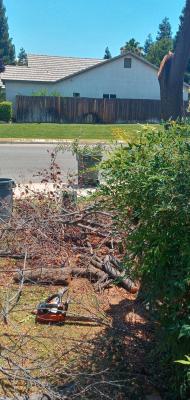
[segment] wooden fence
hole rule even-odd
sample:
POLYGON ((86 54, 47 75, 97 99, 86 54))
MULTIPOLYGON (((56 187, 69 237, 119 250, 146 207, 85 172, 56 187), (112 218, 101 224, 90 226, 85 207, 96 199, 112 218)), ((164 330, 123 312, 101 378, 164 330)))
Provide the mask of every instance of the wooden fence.
POLYGON ((160 101, 154 100, 113 99, 102 99, 80 98, 48 97, 22 96, 17 96, 16 101, 16 122, 26 122, 67 123, 114 123, 135 122, 158 121, 160 120, 160 101))

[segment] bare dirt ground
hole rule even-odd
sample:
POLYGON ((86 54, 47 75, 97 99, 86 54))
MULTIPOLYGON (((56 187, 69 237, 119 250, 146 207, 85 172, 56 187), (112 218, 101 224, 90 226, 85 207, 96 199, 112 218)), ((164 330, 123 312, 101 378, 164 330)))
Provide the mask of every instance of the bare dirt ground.
POLYGON ((113 231, 112 216, 101 210, 91 209, 92 203, 81 204, 75 208, 60 212, 60 204, 56 205, 54 194, 47 198, 41 195, 32 199, 26 197, 16 202, 12 220, 0 226, 1 247, 0 252, 0 310, 1 314, 0 325, 0 395, 14 400, 17 396, 46 393, 46 400, 64 399, 97 400, 103 399, 122 400, 160 399, 157 388, 160 387, 159 377, 155 377, 155 366, 150 352, 155 348, 155 326, 146 309, 136 294, 130 293, 111 277, 105 271, 103 261, 105 256, 113 256, 122 259, 121 246, 125 238, 113 231), (69 319, 62 325, 35 324, 35 317, 32 312, 40 302, 59 290, 64 284, 54 284, 58 269, 63 273, 68 266, 71 272, 67 281, 70 301, 69 310, 79 317, 78 321, 69 319), (36 280, 28 283, 15 281, 15 274, 23 275, 47 267, 47 276, 50 269, 52 279, 49 283, 36 280), (100 322, 80 321, 80 315, 95 316, 100 322), (95 259, 96 268, 91 266, 95 259), (90 273, 95 269, 95 274, 90 273), (85 269, 85 273, 79 273, 85 269))
MULTIPOLYGON (((75 278, 70 282, 70 296, 75 304, 71 304, 71 309, 80 315, 89 314, 103 315, 106 325, 92 324, 68 321, 62 326, 35 325, 35 317, 30 314, 39 301, 51 294, 57 292, 58 288, 53 286, 45 287, 34 287, 26 285, 21 299, 10 318, 10 324, 6 327, 2 322, 0 326, 1 345, 6 347, 13 348, 15 362, 30 370, 33 364, 35 371, 30 371, 30 375, 35 379, 40 375, 44 385, 43 392, 47 393, 46 386, 48 380, 48 386, 61 388, 62 376, 64 376, 64 386, 70 384, 73 391, 78 393, 77 399, 97 399, 104 398, 120 400, 129 399, 146 399, 146 395, 158 394, 152 381, 152 371, 151 362, 148 356, 153 347, 154 337, 154 327, 146 311, 135 295, 127 293, 125 289, 113 286, 106 290, 101 294, 96 294, 93 287, 87 279, 75 278)), ((1 394, 10 394, 12 390, 6 377, 1 374, 2 389, 1 394)), ((20 393, 25 392, 28 384, 21 382, 17 382, 14 387, 19 389, 20 393)), ((29 391, 39 391, 39 386, 35 383, 29 391)))

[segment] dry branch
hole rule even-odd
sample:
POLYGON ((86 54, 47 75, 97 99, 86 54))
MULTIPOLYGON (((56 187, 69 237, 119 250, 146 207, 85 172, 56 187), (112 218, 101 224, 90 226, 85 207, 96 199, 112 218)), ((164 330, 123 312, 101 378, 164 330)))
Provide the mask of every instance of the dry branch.
POLYGON ((2 309, 3 320, 6 325, 8 324, 8 316, 18 303, 22 294, 23 287, 24 283, 25 275, 25 271, 27 259, 27 251, 25 254, 23 269, 24 270, 20 271, 20 284, 17 293, 11 298, 10 299, 7 293, 7 296, 6 296, 4 305, 2 309))
MULTIPOLYGON (((0 258, 8 258, 17 260, 21 260, 23 259, 24 261, 25 257, 25 254, 13 254, 10 252, 0 252, 0 258)), ((27 259, 31 259, 32 257, 31 255, 27 255, 27 259)))

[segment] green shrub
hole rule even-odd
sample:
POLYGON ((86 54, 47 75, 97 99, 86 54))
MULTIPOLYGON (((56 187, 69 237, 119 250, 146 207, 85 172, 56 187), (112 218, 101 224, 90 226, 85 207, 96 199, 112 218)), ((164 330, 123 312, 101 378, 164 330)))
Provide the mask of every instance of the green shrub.
POLYGON ((115 210, 116 214, 115 220, 117 225, 123 230, 126 238, 126 250, 125 263, 128 273, 136 276, 142 280, 142 290, 152 312, 160 323, 160 337, 159 360, 163 356, 165 371, 170 371, 167 377, 169 391, 166 399, 188 399, 190 388, 190 372, 187 364, 181 367, 174 362, 179 359, 184 359, 185 355, 190 355, 190 256, 190 151, 189 128, 173 123, 168 130, 159 131, 147 129, 139 143, 122 146, 103 164, 103 174, 105 181, 102 191, 105 197, 106 205, 115 210))
POLYGON ((5 89, 6 88, 2 88, 0 85, 0 102, 5 101, 6 100, 5 89))
POLYGON ((47 91, 49 90, 45 88, 35 92, 32 92, 32 96, 37 97, 44 97, 48 96, 55 97, 61 97, 61 96, 60 92, 55 91, 51 92, 47 91))
POLYGON ((0 103, 0 121, 10 122, 12 117, 12 103, 10 102, 5 101, 0 103))

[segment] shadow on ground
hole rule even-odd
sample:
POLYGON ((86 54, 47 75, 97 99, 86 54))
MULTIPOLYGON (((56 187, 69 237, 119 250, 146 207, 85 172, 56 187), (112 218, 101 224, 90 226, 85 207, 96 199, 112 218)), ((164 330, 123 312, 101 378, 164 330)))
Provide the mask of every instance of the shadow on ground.
MULTIPOLYGON (((74 398, 90 400, 102 399, 121 400, 137 400, 146 399, 148 394, 158 396, 158 393, 153 382, 152 375, 153 366, 151 363, 150 353, 154 346, 154 327, 141 303, 133 299, 129 300, 125 299, 116 304, 111 304, 108 313, 112 320, 112 326, 106 328, 103 335, 94 339, 92 343, 93 349, 92 354, 84 353, 82 358, 80 372, 76 379, 75 394, 74 398)), ((155 400, 161 398, 154 396, 155 400)))

